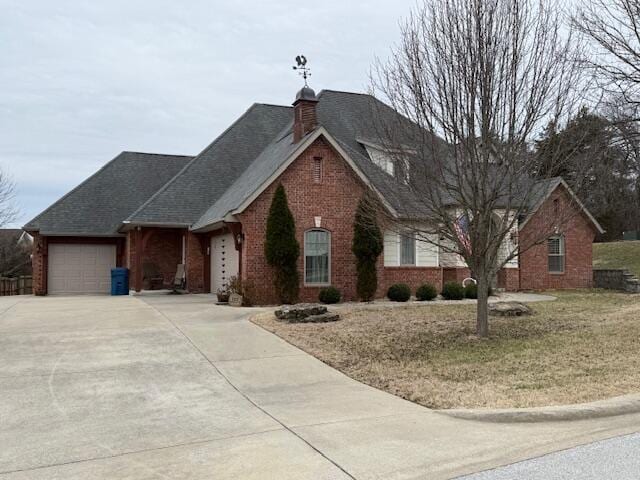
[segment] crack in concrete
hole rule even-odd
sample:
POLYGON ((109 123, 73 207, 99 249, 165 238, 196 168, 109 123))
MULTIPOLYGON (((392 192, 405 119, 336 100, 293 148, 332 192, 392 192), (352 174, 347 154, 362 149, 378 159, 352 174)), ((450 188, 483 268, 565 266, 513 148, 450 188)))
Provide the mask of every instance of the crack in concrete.
POLYGON ((285 428, 274 428, 261 431, 222 437, 213 438, 180 443, 146 449, 135 450, 118 453, 111 455, 101 456, 78 460, 50 464, 28 468, 5 471, 0 472, 0 476, 24 472, 27 472, 63 466, 110 459, 127 456, 182 447, 187 446, 201 445, 221 441, 243 438, 260 435, 268 433, 281 431, 285 428))
POLYGON ((236 391, 252 405, 277 423, 324 458, 352 480, 358 480, 354 476, 343 467, 303 437, 276 417, 260 406, 234 384, 231 381, 216 365, 212 360, 208 358, 200 348, 192 341, 190 337, 179 328, 169 317, 149 303, 143 302, 161 315, 191 344, 194 349, 200 353, 222 378, 236 391))

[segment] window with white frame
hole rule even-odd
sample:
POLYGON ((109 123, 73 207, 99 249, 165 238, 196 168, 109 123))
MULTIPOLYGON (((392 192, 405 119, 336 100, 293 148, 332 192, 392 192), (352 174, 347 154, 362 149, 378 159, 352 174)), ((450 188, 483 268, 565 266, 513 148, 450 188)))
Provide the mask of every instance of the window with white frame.
POLYGON ((326 285, 330 284, 330 258, 331 240, 329 231, 319 229, 316 229, 305 232, 304 239, 304 282, 308 285, 326 285))
POLYGON ((407 233, 403 234, 400 234, 399 256, 400 260, 400 265, 405 266, 412 266, 416 265, 416 239, 414 233, 407 233))
POLYGON ((394 163, 392 159, 388 153, 381 149, 370 147, 365 147, 371 159, 371 161, 387 173, 393 177, 395 173, 395 167, 394 163))
POLYGON ((551 273, 564 273, 565 261, 565 253, 564 236, 553 236, 548 239, 548 271, 551 273))

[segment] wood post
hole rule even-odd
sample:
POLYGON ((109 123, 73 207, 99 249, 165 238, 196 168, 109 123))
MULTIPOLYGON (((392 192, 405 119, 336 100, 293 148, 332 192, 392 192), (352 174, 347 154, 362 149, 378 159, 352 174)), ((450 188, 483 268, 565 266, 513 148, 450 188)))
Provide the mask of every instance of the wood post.
POLYGON ((142 269, 143 267, 142 263, 143 249, 143 238, 142 231, 141 227, 137 227, 135 231, 135 252, 134 250, 135 255, 134 260, 135 270, 134 287, 135 291, 139 293, 142 289, 143 275, 142 269))

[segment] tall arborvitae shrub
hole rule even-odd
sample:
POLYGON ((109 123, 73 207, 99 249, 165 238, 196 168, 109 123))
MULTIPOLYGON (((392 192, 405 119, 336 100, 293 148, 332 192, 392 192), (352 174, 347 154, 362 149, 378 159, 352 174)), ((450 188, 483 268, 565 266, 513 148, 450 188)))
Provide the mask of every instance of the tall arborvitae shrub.
POLYGON ((267 262, 274 269, 274 284, 276 292, 280 301, 285 304, 295 303, 298 297, 299 289, 297 262, 299 255, 299 245, 295 236, 295 221, 289 208, 284 187, 280 184, 276 190, 271 205, 267 222, 265 246, 265 254, 267 262))
POLYGON ((373 298, 377 289, 377 279, 376 262, 378 257, 383 250, 383 237, 376 220, 374 202, 364 198, 359 202, 355 217, 352 250, 356 257, 357 273, 357 295, 363 301, 371 301, 373 298))

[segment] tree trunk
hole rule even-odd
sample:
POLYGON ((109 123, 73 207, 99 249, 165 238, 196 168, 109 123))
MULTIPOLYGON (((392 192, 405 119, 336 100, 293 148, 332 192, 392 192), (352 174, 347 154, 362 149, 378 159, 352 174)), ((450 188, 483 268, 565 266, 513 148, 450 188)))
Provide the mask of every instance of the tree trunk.
POLYGON ((476 277, 477 282, 477 323, 476 332, 479 337, 483 338, 488 337, 489 333, 488 312, 488 292, 489 282, 484 271, 476 277))

